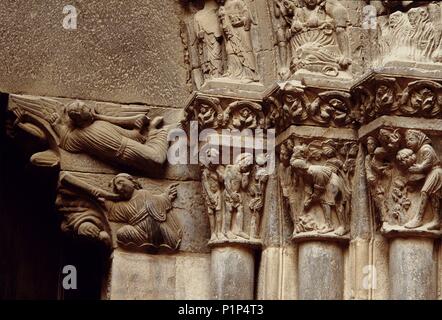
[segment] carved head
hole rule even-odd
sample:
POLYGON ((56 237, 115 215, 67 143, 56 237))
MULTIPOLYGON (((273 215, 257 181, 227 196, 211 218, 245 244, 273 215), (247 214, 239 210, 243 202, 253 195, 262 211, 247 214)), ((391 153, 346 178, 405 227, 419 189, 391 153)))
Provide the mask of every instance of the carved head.
POLYGON ((239 171, 242 173, 250 172, 252 168, 253 164, 253 155, 250 153, 241 153, 237 158, 235 162, 239 167, 239 171))
POLYGON ((425 144, 430 144, 431 142, 429 138, 422 132, 417 130, 407 130, 405 134, 405 138, 407 147, 416 152, 425 144))
POLYGON ((142 188, 138 181, 132 176, 128 174, 122 173, 123 174, 118 174, 112 181, 113 188, 115 193, 119 195, 125 200, 130 200, 132 197, 135 190, 139 190, 142 189, 142 188))
POLYGON ((375 101, 376 101, 376 105, 380 112, 384 112, 388 111, 388 108, 392 106, 394 102, 394 90, 386 85, 385 86, 384 84, 379 86, 376 92, 375 101))
POLYGON ((395 150, 399 149, 401 136, 397 129, 393 131, 388 129, 381 129, 379 132, 379 138, 383 146, 388 150, 395 150))
POLYGON ((245 107, 246 108, 242 108, 240 111, 240 115, 244 118, 248 118, 251 114, 251 110, 250 112, 249 108, 245 107))
POLYGON ((94 118, 92 108, 83 102, 79 101, 75 101, 70 104, 66 106, 66 111, 74 126, 79 127, 83 127, 87 126, 93 122, 94 118))
POLYGON ((304 3, 307 8, 312 9, 316 8, 317 5, 320 4, 320 0, 304 0, 304 3))
POLYGON ((413 150, 405 148, 406 149, 402 149, 397 153, 396 158, 400 165, 406 168, 408 168, 415 164, 417 159, 416 156, 416 155, 413 151, 413 150))
POLYGON ((366 144, 367 150, 369 154, 373 154, 377 147, 377 142, 375 138, 371 136, 370 135, 367 139, 367 143, 366 144))
POLYGON ((292 158, 291 162, 291 166, 296 170, 302 171, 306 171, 308 169, 309 165, 307 161, 303 159, 294 159, 292 158))
POLYGON ((200 153, 200 161, 202 165, 210 169, 214 169, 220 162, 220 158, 219 160, 220 155, 218 150, 214 148, 210 148, 204 152, 200 153))

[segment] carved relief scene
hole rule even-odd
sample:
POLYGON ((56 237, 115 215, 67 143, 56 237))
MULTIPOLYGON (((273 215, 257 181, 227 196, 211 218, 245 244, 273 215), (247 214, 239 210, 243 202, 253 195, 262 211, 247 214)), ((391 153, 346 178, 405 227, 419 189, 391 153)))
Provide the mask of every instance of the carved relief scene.
POLYGON ((277 37, 280 58, 279 75, 282 79, 286 80, 300 72, 308 72, 321 74, 330 77, 342 77, 347 78, 351 77, 351 67, 352 61, 348 28, 350 24, 348 9, 340 1, 330 0, 274 0, 274 15, 278 22, 277 37))
MULTIPOLYGON (((1 57, 0 74, 0 164, 0 250, 4 263, 0 263, 0 299, 122 300, 442 300, 442 220, 442 1, 334 0, 252 0, 74 1, 69 6, 53 0, 43 5, 37 1, 4 1, 6 10, 0 10, 1 57), (65 274, 66 267, 79 269, 75 290, 72 277, 65 274)), ((163 308, 155 303, 164 317, 178 308, 163 308)), ((197 315, 183 311, 183 317, 197 315)))
POLYGON ((351 214, 351 200, 352 178, 354 173, 355 161, 358 151, 357 143, 330 140, 305 140, 294 137, 284 142, 280 147, 280 156, 279 175, 282 192, 294 226, 292 239, 317 238, 328 237, 346 239, 349 233, 351 214))
POLYGON ((193 21, 189 21, 185 31, 189 40, 189 54, 193 63, 192 68, 193 81, 198 89, 208 80, 215 79, 227 79, 244 83, 258 82, 260 78, 258 71, 256 46, 253 31, 257 24, 256 19, 252 13, 250 0, 204 0, 199 9, 195 14, 193 21))
POLYGON ((441 34, 442 16, 440 3, 436 1, 403 1, 402 5, 398 4, 398 1, 383 1, 383 15, 378 18, 378 24, 377 33, 378 37, 379 59, 374 63, 381 64, 388 64, 389 62, 400 61, 415 62, 428 66, 432 63, 441 63, 442 52, 441 41, 441 34))
POLYGON ((383 128, 378 131, 376 135, 372 135, 366 138, 365 144, 367 153, 365 161, 366 169, 366 175, 370 192, 372 209, 375 213, 380 228, 383 233, 400 233, 427 234, 440 235, 440 202, 441 198, 440 173, 441 173, 439 156, 431 139, 423 131, 410 129, 404 130, 399 129, 383 128))

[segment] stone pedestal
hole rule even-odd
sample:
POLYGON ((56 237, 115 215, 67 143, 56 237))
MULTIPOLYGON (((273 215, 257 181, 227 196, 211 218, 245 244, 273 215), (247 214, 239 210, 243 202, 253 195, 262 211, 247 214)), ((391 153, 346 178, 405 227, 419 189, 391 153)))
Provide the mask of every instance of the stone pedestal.
POLYGON ((299 244, 298 263, 298 287, 300 300, 338 300, 343 299, 344 289, 344 258, 342 245, 338 242, 312 241, 307 241, 299 244))
POLYGON ((211 263, 211 279, 212 295, 213 299, 222 300, 250 300, 254 299, 255 267, 254 248, 243 246, 220 246, 212 248, 211 263))
POLYGON ((434 239, 422 238, 414 238, 396 238, 391 240, 389 256, 390 292, 390 298, 397 300, 425 300, 436 299, 437 291, 437 265, 434 247, 434 239))

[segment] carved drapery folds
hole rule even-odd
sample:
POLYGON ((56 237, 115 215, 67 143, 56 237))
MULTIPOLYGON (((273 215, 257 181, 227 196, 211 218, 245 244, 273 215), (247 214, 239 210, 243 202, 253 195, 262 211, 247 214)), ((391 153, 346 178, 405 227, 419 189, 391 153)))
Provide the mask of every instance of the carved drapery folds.
POLYGON ((279 74, 282 79, 286 80, 299 71, 307 71, 333 77, 350 77, 349 68, 351 64, 350 45, 347 28, 349 24, 348 11, 339 1, 331 0, 274 0, 274 13, 279 25, 276 34, 279 50, 279 74))
POLYGON ((367 153, 365 162, 366 168, 366 174, 373 206, 382 232, 388 234, 404 233, 415 234, 440 235, 440 205, 442 185, 440 163, 439 157, 434 148, 431 140, 423 131, 411 129, 403 129, 383 128, 366 138, 365 144, 367 153))
POLYGON ((256 22, 252 14, 251 9, 245 0, 206 0, 203 8, 194 15, 193 21, 190 21, 186 27, 186 39, 190 39, 188 50, 190 57, 193 81, 198 90, 207 80, 225 78, 246 83, 259 81, 256 52, 252 39, 252 29, 256 22))
POLYGON ((152 175, 161 169, 165 161, 168 147, 167 130, 160 116, 151 120, 147 115, 149 109, 138 105, 126 106, 84 102, 61 99, 11 95, 9 108, 12 124, 10 132, 11 136, 20 131, 39 140, 39 150, 31 155, 30 162, 36 167, 50 168, 60 173, 56 202, 56 210, 62 214, 62 230, 73 235, 103 242, 106 246, 113 247, 113 242, 110 221, 125 224, 115 232, 118 244, 126 247, 152 249, 163 247, 173 250, 177 249, 181 241, 182 233, 179 225, 169 214, 177 192, 174 184, 164 194, 156 195, 144 189, 134 176, 127 174, 119 174, 106 184, 113 186, 111 192, 94 180, 93 176, 71 172, 65 168, 75 166, 76 161, 83 163, 79 156, 94 158, 115 169, 125 168, 131 172, 152 175))
POLYGON ((270 126, 261 101, 240 100, 218 96, 218 97, 199 93, 195 93, 185 109, 185 118, 183 122, 188 130, 190 122, 197 121, 199 133, 206 129, 212 129, 214 134, 219 134, 218 138, 201 144, 199 148, 199 157, 201 180, 211 233, 209 244, 213 246, 227 244, 243 244, 253 246, 261 246, 261 221, 264 208, 267 181, 270 174, 267 167, 268 158, 263 144, 258 151, 255 144, 247 147, 238 140, 239 145, 235 144, 233 137, 254 138, 256 128, 262 132, 270 126), (227 152, 229 160, 225 162, 226 155, 222 152, 227 152), (246 152, 244 148, 251 148, 252 150, 246 152), (226 139, 231 142, 226 144, 226 139))
POLYGON ((358 151, 357 143, 353 141, 342 141, 334 139, 307 139, 294 136, 282 143, 280 147, 280 163, 278 171, 283 196, 289 209, 294 228, 292 239, 323 238, 347 239, 350 228, 351 196, 352 180, 355 167, 355 161, 358 151))

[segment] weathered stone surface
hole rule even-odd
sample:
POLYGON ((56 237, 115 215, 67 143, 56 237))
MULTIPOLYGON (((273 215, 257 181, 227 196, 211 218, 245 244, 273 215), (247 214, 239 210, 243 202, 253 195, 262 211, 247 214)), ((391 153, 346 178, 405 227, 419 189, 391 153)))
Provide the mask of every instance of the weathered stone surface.
POLYGON ((275 247, 268 247, 262 251, 258 279, 257 299, 268 300, 297 300, 297 282, 298 276, 297 265, 297 245, 293 246, 275 247))
POLYGON ((299 244, 298 271, 298 291, 299 299, 304 300, 338 300, 343 299, 344 293, 344 260, 343 249, 339 243, 327 242, 321 242, 307 241, 299 244))
POLYGON ((62 0, 39 1, 2 1, 0 12, 0 26, 3 46, 0 50, 0 54, 7 63, 0 65, 0 91, 14 93, 24 92, 30 94, 90 99, 106 101, 133 103, 140 102, 162 106, 181 107, 188 94, 186 86, 186 68, 184 64, 184 49, 180 39, 179 24, 183 14, 183 10, 178 1, 170 0, 166 2, 147 1, 132 1, 128 2, 114 1, 73 1, 69 3, 78 9, 78 19, 77 30, 65 30, 62 25, 64 16, 63 8, 68 4, 62 0))
POLYGON ((390 275, 390 298, 397 300, 421 300, 436 299, 437 295, 436 287, 437 283, 436 269, 437 263, 434 254, 433 246, 435 242, 431 239, 401 239, 399 238, 392 241, 390 247, 389 261, 390 275))
POLYGON ((180 254, 168 256, 156 255, 148 255, 140 253, 129 253, 117 250, 114 253, 112 261, 112 268, 109 281, 108 299, 115 300, 171 300, 175 299, 184 300, 207 299, 210 297, 209 277, 210 263, 210 257, 207 255, 195 254, 180 254), (189 278, 189 270, 195 273, 189 278))
POLYGON ((211 264, 211 276, 212 298, 218 300, 249 300, 254 299, 254 281, 255 277, 254 264, 254 254, 252 249, 230 246, 232 247, 216 247, 212 249, 211 264))

